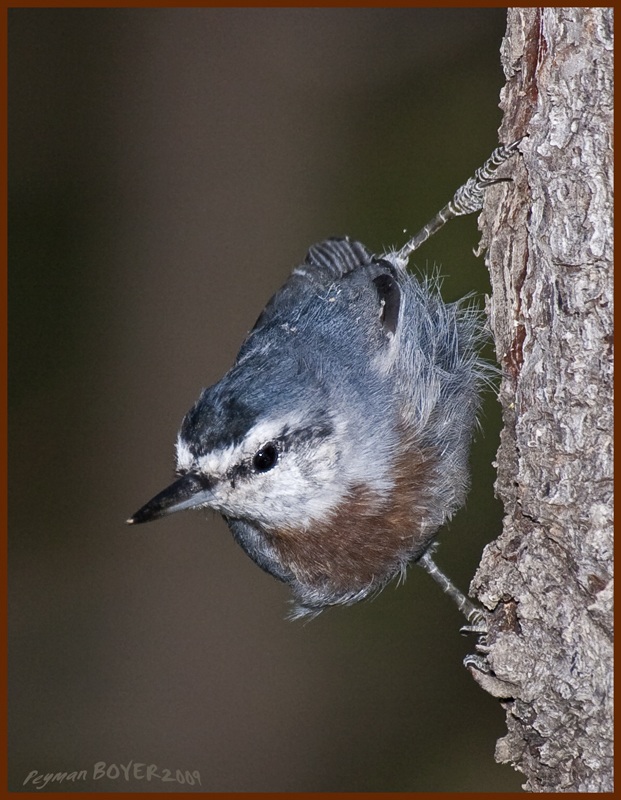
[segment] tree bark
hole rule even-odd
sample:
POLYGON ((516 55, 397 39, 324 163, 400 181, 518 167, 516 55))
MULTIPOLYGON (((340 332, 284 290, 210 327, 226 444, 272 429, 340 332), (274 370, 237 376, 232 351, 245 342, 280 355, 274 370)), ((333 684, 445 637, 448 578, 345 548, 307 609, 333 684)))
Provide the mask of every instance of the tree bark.
POLYGON ((471 668, 478 682, 501 701, 507 715, 508 734, 497 743, 496 760, 511 763, 528 777, 524 788, 531 791, 612 791, 612 333, 613 329, 612 242, 613 9, 609 8, 518 8, 509 10, 507 31, 501 53, 507 82, 500 98, 504 116, 499 139, 506 143, 527 134, 521 146, 523 157, 513 159, 513 181, 490 188, 481 222, 493 289, 489 312, 503 374, 500 395, 504 416, 496 488, 505 510, 503 533, 486 550, 470 589, 492 613, 487 641, 489 674, 471 668))

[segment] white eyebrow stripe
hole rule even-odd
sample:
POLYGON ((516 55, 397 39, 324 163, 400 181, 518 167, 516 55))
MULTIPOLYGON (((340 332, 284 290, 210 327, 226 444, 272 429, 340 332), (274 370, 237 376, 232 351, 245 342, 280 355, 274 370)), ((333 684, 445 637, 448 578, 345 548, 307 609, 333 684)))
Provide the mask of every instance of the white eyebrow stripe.
POLYGON ((177 469, 184 471, 197 471, 202 474, 217 477, 222 476, 246 459, 251 458, 259 449, 270 441, 279 439, 288 427, 298 427, 305 424, 305 416, 300 413, 294 413, 285 417, 260 420, 254 427, 250 429, 242 442, 225 446, 198 457, 193 454, 191 445, 179 435, 177 439, 176 447, 177 469))
POLYGON ((200 474, 220 477, 227 473, 230 469, 238 464, 243 460, 242 451, 242 444, 236 446, 230 445, 224 448, 216 450, 195 459, 195 468, 200 474))
POLYGON ((178 435, 176 442, 176 457, 177 469, 180 471, 189 471, 193 462, 193 456, 186 442, 178 435))

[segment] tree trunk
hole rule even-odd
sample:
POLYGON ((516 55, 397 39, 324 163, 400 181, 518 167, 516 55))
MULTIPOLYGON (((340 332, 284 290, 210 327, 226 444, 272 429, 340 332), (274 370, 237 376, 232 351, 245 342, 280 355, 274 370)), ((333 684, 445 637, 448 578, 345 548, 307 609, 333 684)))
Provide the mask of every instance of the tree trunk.
POLYGON ((504 415, 496 488, 505 510, 503 533, 487 547, 471 588, 485 606, 493 611, 488 638, 490 674, 471 669, 481 686, 500 699, 507 714, 508 734, 497 743, 496 760, 511 763, 528 777, 524 788, 533 791, 612 791, 612 334, 613 328, 612 239, 613 10, 609 8, 511 8, 501 54, 507 82, 500 98, 504 116, 499 139, 506 143, 528 134, 521 146, 523 157, 513 160, 513 181, 490 188, 481 222, 493 289, 490 317, 503 374, 500 396, 504 415))

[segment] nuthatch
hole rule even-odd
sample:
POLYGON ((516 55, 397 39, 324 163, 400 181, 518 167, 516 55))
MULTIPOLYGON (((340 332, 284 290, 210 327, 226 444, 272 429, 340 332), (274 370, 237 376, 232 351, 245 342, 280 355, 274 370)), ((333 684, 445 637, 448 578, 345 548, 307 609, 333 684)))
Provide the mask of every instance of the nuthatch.
POLYGON ((245 340, 232 368, 216 385, 204 390, 183 421, 176 445, 178 479, 132 516, 130 523, 146 522, 183 509, 208 508, 222 514, 238 543, 259 566, 291 587, 296 603, 293 616, 314 615, 328 605, 355 603, 380 589, 395 576, 403 575, 409 562, 420 562, 454 597, 471 620, 477 609, 441 574, 431 559, 430 547, 438 530, 464 502, 468 486, 468 454, 480 404, 480 392, 494 370, 478 354, 484 335, 480 312, 464 302, 443 303, 435 279, 418 280, 406 271, 408 256, 449 218, 481 208, 484 189, 496 180, 493 169, 518 150, 516 143, 498 149, 433 220, 401 249, 378 256, 350 238, 333 238, 311 247, 305 259, 268 303, 245 340))

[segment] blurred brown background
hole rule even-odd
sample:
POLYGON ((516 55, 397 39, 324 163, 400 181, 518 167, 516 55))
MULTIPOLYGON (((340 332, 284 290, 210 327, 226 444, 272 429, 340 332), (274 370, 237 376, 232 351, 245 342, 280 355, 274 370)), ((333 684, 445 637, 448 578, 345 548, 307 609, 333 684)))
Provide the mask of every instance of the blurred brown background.
MULTIPOLYGON (((354 608, 330 610, 308 624, 285 621, 289 591, 261 571, 237 547, 220 519, 185 513, 149 526, 128 529, 123 520, 172 479, 174 437, 183 415, 204 387, 221 377, 266 301, 311 244, 329 235, 352 234, 377 251, 403 241, 433 215, 496 146, 502 76, 497 55, 506 22, 504 9, 14 9, 9 12, 10 154, 10 788, 19 791, 28 772, 91 771, 94 763, 146 762, 174 770, 200 770, 203 790, 216 791, 507 791, 520 789, 519 775, 493 762, 494 743, 505 727, 498 703, 478 689, 460 662, 474 644, 457 633, 462 619, 426 574, 414 567, 406 583, 354 608)), ((492 489, 499 414, 491 395, 473 455, 474 477, 468 504, 443 534, 438 562, 466 589, 482 548, 499 530, 500 510, 492 489)), ((473 217, 455 221, 415 255, 419 268, 442 267, 446 300, 488 287, 484 263, 471 255, 479 237, 473 217)), ((187 785, 88 779, 75 789, 187 791, 187 785)))

